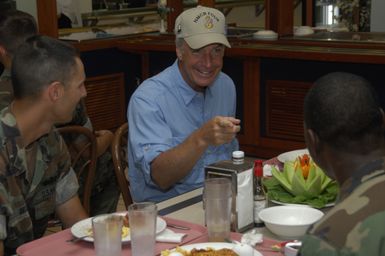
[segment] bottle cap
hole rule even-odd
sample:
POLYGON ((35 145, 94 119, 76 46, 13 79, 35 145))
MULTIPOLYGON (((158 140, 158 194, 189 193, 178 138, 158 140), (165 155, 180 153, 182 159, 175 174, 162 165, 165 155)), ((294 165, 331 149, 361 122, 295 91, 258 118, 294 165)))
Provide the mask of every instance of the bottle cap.
POLYGON ((254 175, 260 177, 264 176, 263 175, 263 161, 261 160, 255 160, 254 163, 254 175))
POLYGON ((244 152, 242 151, 233 151, 232 154, 232 158, 244 158, 244 152))

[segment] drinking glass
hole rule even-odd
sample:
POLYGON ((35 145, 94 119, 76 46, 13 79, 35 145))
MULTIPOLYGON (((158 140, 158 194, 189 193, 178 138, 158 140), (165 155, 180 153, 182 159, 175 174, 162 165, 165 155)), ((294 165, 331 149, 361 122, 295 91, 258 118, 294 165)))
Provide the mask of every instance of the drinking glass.
POLYGON ((154 203, 150 202, 144 202, 142 203, 135 203, 131 204, 128 208, 129 221, 131 241, 131 251, 133 256, 151 256, 155 255, 155 241, 156 227, 157 207, 154 203))
POLYGON ((205 180, 204 187, 204 192, 203 196, 205 211, 205 220, 208 231, 208 237, 210 242, 224 242, 225 240, 230 238, 231 212, 232 202, 232 193, 231 180, 226 178, 209 178, 205 180))
POLYGON ((102 214, 104 215, 99 215, 92 218, 92 223, 94 243, 95 250, 97 256, 103 256, 107 255, 112 256, 121 256, 122 244, 122 230, 123 220, 121 216, 110 214, 102 214))

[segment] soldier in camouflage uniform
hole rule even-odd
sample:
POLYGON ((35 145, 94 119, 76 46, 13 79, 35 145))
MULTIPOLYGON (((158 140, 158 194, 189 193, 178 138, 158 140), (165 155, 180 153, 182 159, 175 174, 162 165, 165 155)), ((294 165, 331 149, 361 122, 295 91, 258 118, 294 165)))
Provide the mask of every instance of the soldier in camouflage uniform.
MULTIPOLYGON (((11 65, 12 61, 12 57, 15 53, 18 46, 27 38, 37 33, 36 23, 32 15, 16 10, 0 13, 0 61, 4 66, 4 70, 0 77, 0 110, 9 105, 13 98, 13 92, 10 74, 11 65)), ((116 209, 120 193, 115 174, 111 154, 109 149, 113 136, 112 132, 106 130, 94 131, 97 138, 98 150, 98 159, 96 167, 95 179, 92 191, 90 210, 90 215, 92 216, 103 213, 108 213, 116 211, 116 209)), ((93 131, 92 124, 86 112, 83 100, 76 108, 72 121, 65 125, 78 125, 83 126, 93 131)), ((74 138, 66 136, 65 141, 70 144, 72 143, 81 147, 82 137, 74 138)), ((80 177, 79 183, 80 185, 79 194, 81 199, 84 188, 84 183, 85 177, 80 177)), ((76 150, 76 148, 70 146, 70 150, 76 150)))
POLYGON ((300 255, 306 256, 323 255, 327 256, 340 255, 357 255, 368 256, 385 255, 385 205, 383 197, 385 185, 384 157, 385 153, 384 130, 384 114, 374 91, 369 82, 361 77, 346 73, 331 73, 317 80, 306 96, 304 105, 305 139, 311 155, 316 163, 331 177, 336 179, 340 187, 340 193, 335 206, 318 222, 310 228, 302 240, 300 255))
POLYGON ((10 73, 11 68, 12 58, 20 44, 25 41, 25 39, 37 33, 37 28, 35 20, 33 16, 24 12, 16 10, 8 11, 0 13, 0 61, 3 65, 4 70, 0 76, 0 110, 7 106, 12 101, 13 97, 13 93, 11 80, 10 73))
POLYGON ((10 105, 1 111, 0 116, 0 245, 0 255, 9 255, 14 254, 17 247, 24 243, 40 237, 44 234, 48 219, 55 212, 65 227, 69 227, 78 221, 87 217, 77 195, 78 185, 75 173, 71 167, 69 153, 62 138, 54 128, 54 124, 67 122, 72 119, 72 114, 81 98, 86 97, 84 68, 76 50, 71 46, 58 40, 42 36, 35 36, 28 39, 18 50, 13 59, 12 72, 14 99, 10 105))

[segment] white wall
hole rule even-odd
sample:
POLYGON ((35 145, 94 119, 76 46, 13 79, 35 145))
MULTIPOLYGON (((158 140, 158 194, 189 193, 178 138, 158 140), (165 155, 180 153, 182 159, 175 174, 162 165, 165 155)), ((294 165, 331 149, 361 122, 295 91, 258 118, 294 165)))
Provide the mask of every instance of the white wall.
MULTIPOLYGON (((16 8, 19 10, 29 13, 34 16, 37 21, 37 14, 36 1, 34 0, 16 0, 16 8)), ((92 0, 72 0, 74 1, 74 5, 77 5, 80 13, 91 12, 92 10, 92 0)))
POLYGON ((384 14, 385 6, 385 0, 372 0, 371 5, 372 5, 371 12, 371 31, 374 32, 385 32, 385 18, 384 14))
POLYGON ((36 1, 32 0, 16 0, 16 7, 17 9, 28 13, 34 16, 37 21, 37 14, 36 1))
MULTIPOLYGON (((263 29, 265 28, 265 11, 261 13, 257 18, 255 15, 255 5, 251 6, 234 7, 231 11, 226 17, 226 23, 235 23, 239 27, 253 27, 263 29)), ((294 26, 300 26, 302 17, 302 6, 301 4, 294 10, 294 18, 293 22, 294 26)), ((381 1, 385 1, 385 0, 381 0, 381 1)))
POLYGON ((255 15, 255 6, 243 6, 239 7, 234 7, 226 17, 226 23, 235 23, 239 27, 249 27, 264 28, 265 20, 265 12, 264 12, 257 18, 255 15))

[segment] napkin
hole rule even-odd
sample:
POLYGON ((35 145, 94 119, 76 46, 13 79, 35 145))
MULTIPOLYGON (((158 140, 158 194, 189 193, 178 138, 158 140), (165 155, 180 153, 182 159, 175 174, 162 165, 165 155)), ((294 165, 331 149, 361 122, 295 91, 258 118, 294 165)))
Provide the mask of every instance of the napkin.
POLYGON ((241 239, 241 243, 247 244, 251 246, 256 246, 254 245, 259 244, 263 242, 263 235, 261 233, 257 233, 253 230, 252 232, 246 233, 242 235, 241 239))
POLYGON ((169 229, 166 229, 160 233, 156 236, 156 240, 157 242, 174 243, 178 243, 182 242, 183 237, 187 235, 188 234, 182 233, 177 233, 169 229))

